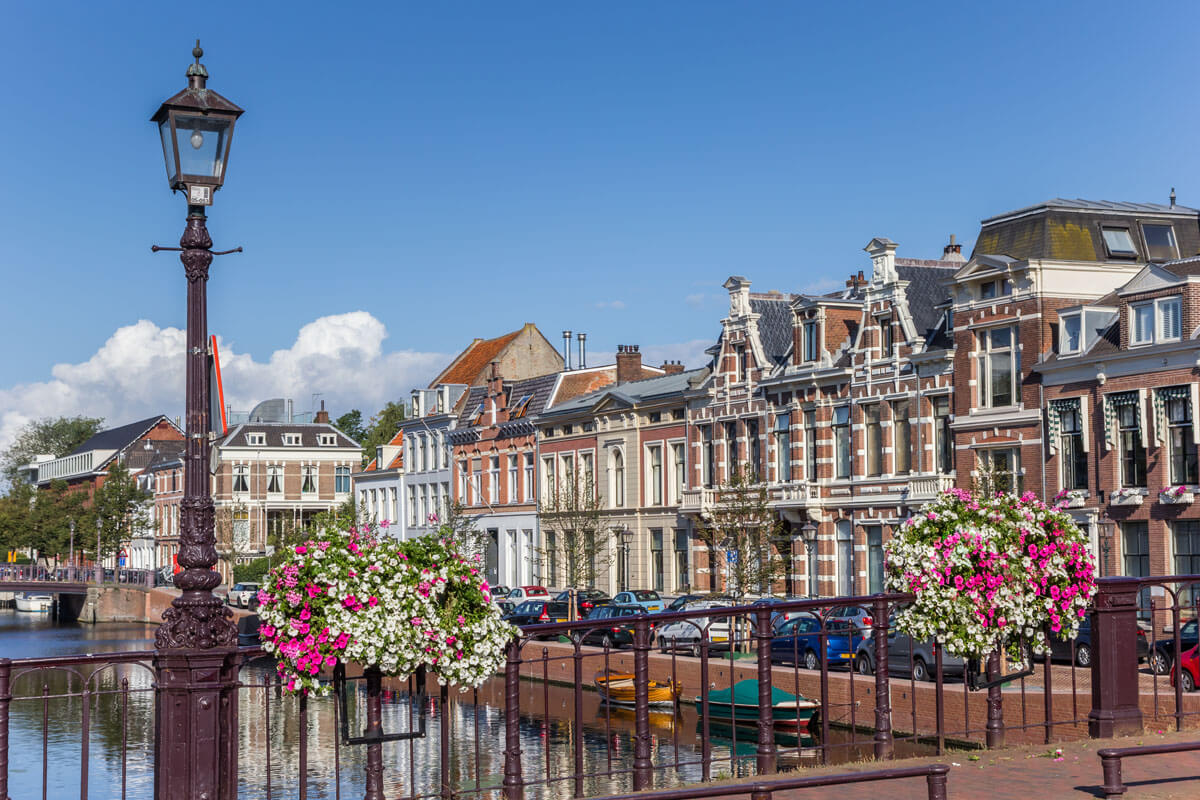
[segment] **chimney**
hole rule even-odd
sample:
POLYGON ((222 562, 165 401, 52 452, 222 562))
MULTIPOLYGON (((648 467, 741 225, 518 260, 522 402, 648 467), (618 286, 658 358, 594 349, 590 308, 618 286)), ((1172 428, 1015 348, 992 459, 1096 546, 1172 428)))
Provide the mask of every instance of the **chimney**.
POLYGON ((569 329, 562 332, 562 337, 564 341, 563 351, 564 367, 567 371, 571 369, 571 357, 570 348, 572 333, 569 329))
POLYGON ((503 404, 503 379, 500 374, 499 367, 499 361, 493 360, 490 364, 490 374, 487 395, 492 416, 492 424, 498 424, 505 420, 500 417, 503 404))
POLYGON ((619 384, 642 379, 642 358, 638 345, 619 345, 616 357, 616 382, 619 384))
POLYGON ((859 270, 856 275, 852 275, 846 280, 846 288, 857 288, 866 285, 866 280, 863 271, 859 270))
POLYGON ((318 423, 329 424, 330 422, 330 418, 329 414, 326 410, 324 400, 322 400, 320 410, 315 414, 314 422, 318 423))
POLYGON ((949 243, 943 249, 942 261, 965 263, 966 259, 962 255, 962 247, 961 243, 957 243, 955 235, 951 233, 949 243))
POLYGON ((578 351, 578 367, 582 369, 586 368, 586 347, 585 343, 587 334, 583 332, 577 333, 578 351))
POLYGON ((684 372, 684 366, 681 362, 677 361, 665 361, 660 368, 667 374, 678 374, 684 372))
POLYGON ((1175 189, 1176 188, 1172 187, 1170 193, 1169 200, 1171 209, 1176 206, 1176 196, 1175 189))

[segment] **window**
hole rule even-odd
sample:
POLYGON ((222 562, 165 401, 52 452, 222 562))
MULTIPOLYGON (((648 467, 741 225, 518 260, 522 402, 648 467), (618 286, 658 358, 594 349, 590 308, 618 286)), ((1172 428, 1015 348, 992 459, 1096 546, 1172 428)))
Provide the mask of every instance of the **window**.
POLYGON ((756 476, 764 474, 765 470, 762 463, 761 452, 761 441, 759 435, 759 428, 757 420, 747 420, 745 423, 746 435, 748 442, 750 468, 756 476))
POLYGON ((390 487, 389 491, 390 499, 388 513, 388 519, 394 522, 399 520, 398 495, 396 487, 390 487))
POLYGON ((1177 340, 1181 338, 1181 299, 1177 297, 1159 299, 1156 303, 1159 323, 1158 328, 1159 339, 1162 341, 1177 340))
POLYGON ((595 497, 594 453, 590 452, 584 452, 579 455, 580 463, 579 485, 580 490, 591 497, 595 497))
POLYGON ((349 466, 339 466, 335 468, 335 493, 346 493, 350 492, 351 486, 351 470, 349 466))
POLYGON ((619 449, 611 449, 610 456, 612 483, 611 491, 612 503, 614 507, 623 507, 625 503, 625 469, 623 455, 619 449))
POLYGON ((656 411, 652 412, 648 415, 648 421, 651 423, 657 423, 661 422, 661 412, 656 411))
POLYGON ((882 463, 883 459, 882 446, 882 436, 879 404, 874 404, 863 407, 865 424, 866 442, 866 468, 868 477, 879 477, 882 473, 882 463))
POLYGON ((411 528, 417 525, 417 498, 415 485, 407 487, 408 524, 411 528))
POLYGON ((812 362, 818 360, 818 327, 816 321, 809 321, 804 323, 803 328, 803 360, 806 362, 812 362))
POLYGON ((527 394, 520 397, 510 410, 509 415, 509 419, 518 419, 525 416, 529 402, 532 396, 527 394))
MULTIPOLYGON (((1200 521, 1178 521, 1171 524, 1174 541, 1174 575, 1193 575, 1200 572, 1200 521)), ((1196 598, 1197 584, 1193 583, 1184 587, 1186 594, 1192 596, 1179 598, 1180 605, 1195 607, 1196 598)))
POLYGON ((815 410, 805 410, 804 415, 805 439, 805 472, 804 479, 810 481, 817 481, 817 435, 816 414, 815 410))
POLYGON ((488 496, 489 502, 494 504, 499 502, 500 466, 500 460, 498 456, 491 456, 488 460, 488 496))
POLYGON ((881 333, 881 355, 884 357, 891 357, 894 353, 894 332, 892 324, 892 318, 889 316, 879 318, 879 322, 881 333))
POLYGON ((979 452, 980 487, 987 493, 1002 492, 1019 495, 1022 491, 1022 477, 1018 449, 1014 448, 983 450, 979 452))
POLYGON ((1174 259, 1178 257, 1178 252, 1172 226, 1168 225, 1161 225, 1143 224, 1142 229, 1147 248, 1148 260, 1163 261, 1174 259))
POLYGON ((1060 352, 1065 353, 1075 353, 1081 350, 1081 315, 1074 314, 1061 317, 1060 342, 1060 352))
POLYGON ((649 465, 649 500, 651 505, 661 505, 663 501, 663 453, 661 444, 647 447, 647 453, 649 465))
POLYGON ((542 459, 541 478, 541 484, 542 488, 541 497, 542 503, 549 503, 555 498, 557 487, 556 481, 555 460, 554 456, 544 456, 542 459))
POLYGON ((995 281, 988 281, 980 284, 979 291, 980 299, 993 299, 996 295, 996 285, 995 281))
POLYGON ((836 524, 836 552, 838 568, 838 596, 854 596, 854 578, 855 570, 853 540, 853 527, 850 520, 839 520, 836 524))
POLYGON ((1117 408, 1117 418, 1120 438, 1122 487, 1146 487, 1146 455, 1141 432, 1139 409, 1140 402, 1136 391, 1119 397, 1116 401, 1121 403, 1117 408))
POLYGON ((422 526, 429 524, 429 517, 433 510, 431 499, 431 484, 423 484, 420 489, 420 502, 419 513, 417 525, 422 526))
POLYGON ((749 380, 749 366, 748 353, 745 346, 737 348, 738 368, 739 381, 745 382, 749 380))
POLYGON ((484 403, 479 403, 468 418, 467 423, 468 426, 473 426, 478 424, 483 413, 484 409, 484 403))
POLYGON ((317 467, 312 465, 307 465, 302 467, 302 478, 301 493, 317 493, 317 467))
POLYGON ((663 529, 650 529, 651 549, 651 568, 653 576, 654 588, 657 592, 664 592, 666 587, 665 572, 663 529))
POLYGON ((1128 228, 1108 227, 1102 227, 1102 235, 1109 257, 1134 258, 1138 255, 1128 228))
POLYGON ((474 504, 478 504, 482 503, 483 497, 481 489, 482 471, 482 458, 473 458, 471 464, 471 483, 470 487, 472 500, 474 504))
POLYGON ((524 501, 530 501, 533 499, 535 482, 534 477, 534 456, 531 452, 524 454, 523 470, 524 488, 524 501))
POLYGON ((688 532, 677 528, 674 533, 676 591, 682 591, 690 587, 689 560, 688 556, 690 548, 688 532))
POLYGON ((323 433, 318 435, 318 442, 319 446, 335 446, 337 442, 336 435, 334 434, 327 434, 323 433))
POLYGON ((724 432, 726 447, 726 479, 731 480, 733 476, 737 473, 739 468, 738 461, 740 455, 739 451, 740 447, 738 439, 738 428, 736 420, 724 423, 724 432))
POLYGON ((1068 407, 1059 409, 1060 428, 1060 456, 1062 464, 1062 488, 1069 490, 1077 490, 1086 489, 1088 485, 1087 454, 1085 449, 1084 434, 1079 406, 1079 401, 1075 401, 1068 407))
POLYGON ((787 482, 791 480, 791 450, 790 427, 790 415, 787 411, 777 414, 775 422, 775 479, 779 482, 787 482))
POLYGON ((233 470, 232 492, 237 493, 245 493, 249 491, 248 480, 248 465, 234 465, 233 470))
POLYGON ((701 427, 702 445, 702 467, 703 471, 701 478, 704 487, 711 488, 714 482, 715 470, 715 449, 713 439, 713 426, 707 425, 701 427))
POLYGON ((1166 409, 1167 423, 1169 430, 1171 481, 1174 485, 1196 484, 1200 479, 1198 475, 1197 448, 1193 432, 1190 390, 1183 389, 1177 393, 1183 395, 1166 399, 1166 409))
POLYGON ((891 408, 893 420, 893 457, 895 474, 907 474, 911 468, 911 432, 909 416, 910 412, 910 404, 908 400, 898 400, 893 402, 891 408))
MULTIPOLYGON (((1144 521, 1121 522, 1122 559, 1124 575, 1130 577, 1148 577, 1150 573, 1150 559, 1148 529, 1148 522, 1144 521)), ((1139 617, 1148 618, 1150 609, 1149 587, 1145 587, 1139 594, 1139 617)))
POLYGON ((247 433, 246 436, 247 446, 265 446, 266 442, 265 433, 247 433))
POLYGON ((573 433, 573 426, 569 424, 562 426, 562 431, 564 435, 569 435, 573 433))
POLYGON ((868 593, 880 593, 884 592, 884 552, 882 538, 882 527, 878 525, 866 526, 868 553, 868 593))
POLYGON ((458 501, 463 504, 468 504, 468 482, 467 460, 460 460, 458 463, 458 501))
POLYGON ((517 455, 511 453, 507 458, 507 463, 508 467, 507 471, 508 477, 507 494, 506 501, 512 503, 519 501, 518 486, 518 476, 519 472, 517 455))
POLYGON ((686 445, 682 442, 671 443, 671 452, 673 464, 673 489, 671 493, 671 503, 676 504, 681 503, 681 494, 686 485, 686 445))
POLYGON ((276 465, 267 466, 267 494, 280 494, 283 490, 282 486, 283 480, 282 474, 283 470, 282 466, 276 465))
POLYGON ((685 413, 684 409, 680 408, 676 408, 671 410, 671 419, 677 421, 681 421, 685 419, 685 413))
POLYGON ((1016 381, 1019 370, 1019 356, 1014 343, 1014 327, 1003 327, 980 331, 978 340, 980 352, 980 406, 994 408, 1014 405, 1016 401, 1016 381))
POLYGON ((949 473, 953 471, 954 465, 953 435, 950 427, 951 419, 949 396, 941 396, 933 399, 933 405, 935 422, 934 431, 936 441, 937 471, 941 473, 949 473))
POLYGON ((283 433, 283 444, 286 446, 301 446, 301 435, 298 433, 283 433))
POLYGON ((849 420, 849 406, 833 408, 833 427, 836 471, 835 476, 840 479, 849 478, 851 474, 851 434, 849 420))
POLYGON ((547 562, 547 570, 548 574, 545 577, 547 584, 552 586, 557 584, 558 566, 557 537, 555 532, 551 530, 544 531, 547 562))

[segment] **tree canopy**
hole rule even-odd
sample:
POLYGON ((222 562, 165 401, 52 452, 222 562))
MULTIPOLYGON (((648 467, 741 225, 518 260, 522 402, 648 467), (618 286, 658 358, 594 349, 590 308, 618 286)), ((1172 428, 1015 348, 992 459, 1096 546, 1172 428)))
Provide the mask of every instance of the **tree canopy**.
POLYGON ((58 457, 69 453, 100 430, 104 422, 103 418, 76 416, 68 417, 44 418, 30 422, 18 433, 13 443, 0 454, 0 474, 11 483, 18 479, 18 470, 39 455, 45 454, 58 457))
POLYGON ((356 408, 351 410, 337 418, 333 423, 334 426, 355 441, 361 443, 366 439, 367 432, 363 425, 363 421, 362 412, 356 408))
POLYGON ((401 422, 406 419, 406 408, 402 402, 390 401, 378 413, 371 417, 365 436, 359 440, 363 447, 363 461, 364 467, 375 455, 375 451, 378 446, 387 444, 395 435, 401 422))

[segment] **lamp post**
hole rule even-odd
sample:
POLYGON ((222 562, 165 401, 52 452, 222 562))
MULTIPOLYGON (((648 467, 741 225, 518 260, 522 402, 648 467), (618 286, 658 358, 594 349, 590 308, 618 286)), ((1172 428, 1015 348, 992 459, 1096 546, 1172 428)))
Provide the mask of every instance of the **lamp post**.
POLYGON ((182 591, 164 615, 155 637, 157 682, 155 764, 155 799, 232 800, 237 789, 237 756, 236 631, 231 612, 212 592, 222 578, 213 568, 218 559, 209 478, 209 387, 206 282, 214 254, 206 225, 206 210, 224 181, 234 126, 243 110, 207 86, 208 72, 200 62, 203 52, 198 43, 192 52, 195 60, 186 70, 188 86, 164 102, 150 120, 158 126, 169 188, 184 193, 187 204, 186 226, 178 248, 151 248, 179 251, 187 282, 185 487, 180 510, 180 542, 175 586, 182 591))
POLYGON ((1098 521, 1099 535, 1102 554, 1102 561, 1100 567, 1100 577, 1104 577, 1112 571, 1108 568, 1109 555, 1112 541, 1115 535, 1116 523, 1105 511, 1098 521))
POLYGON ((623 585, 622 590, 629 591, 630 560, 629 557, 631 545, 634 538, 634 533, 630 530, 626 529, 621 532, 621 540, 623 551, 623 576, 622 574, 623 585))
POLYGON ((70 534, 69 545, 69 552, 68 561, 69 571, 74 568, 74 560, 73 556, 75 531, 75 520, 71 519, 69 522, 69 530, 70 534))
POLYGON ((96 521, 96 539, 95 562, 95 579, 98 586, 102 583, 103 573, 103 569, 101 555, 101 539, 103 522, 102 518, 98 515, 96 521))
POLYGON ((809 520, 799 529, 805 544, 807 558, 806 569, 808 580, 808 595, 813 598, 818 596, 815 552, 815 548, 818 530, 818 526, 809 520))

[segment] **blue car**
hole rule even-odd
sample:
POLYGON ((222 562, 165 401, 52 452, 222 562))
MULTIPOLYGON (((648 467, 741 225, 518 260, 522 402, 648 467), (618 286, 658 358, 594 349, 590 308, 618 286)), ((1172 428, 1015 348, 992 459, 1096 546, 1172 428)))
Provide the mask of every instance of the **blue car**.
POLYGON ((628 590, 616 594, 612 600, 612 605, 638 605, 644 608, 649 612, 660 612, 665 608, 666 604, 655 590, 628 590))
MULTIPOLYGON (((821 622, 816 616, 810 614, 786 621, 780 626, 771 642, 771 660, 776 663, 798 663, 809 669, 815 670, 820 668, 821 622)), ((841 665, 852 666, 857 647, 864 637, 854 625, 843 621, 830 619, 827 623, 825 636, 827 665, 831 668, 841 665)))

